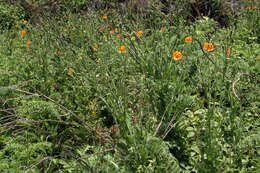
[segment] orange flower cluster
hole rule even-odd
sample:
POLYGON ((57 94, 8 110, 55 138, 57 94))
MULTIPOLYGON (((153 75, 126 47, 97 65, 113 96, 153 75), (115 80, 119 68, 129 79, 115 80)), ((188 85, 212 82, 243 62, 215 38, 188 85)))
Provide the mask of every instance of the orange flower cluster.
POLYGON ((172 53, 172 56, 174 60, 178 60, 182 59, 182 53, 178 51, 176 51, 172 53))
POLYGON ((193 37, 189 36, 185 38, 185 42, 187 43, 191 43, 192 42, 192 38, 193 37))
POLYGON ((122 45, 119 50, 120 55, 121 54, 126 50, 126 46, 122 45))
POLYGON ((67 75, 70 75, 68 76, 73 77, 72 73, 76 72, 73 70, 75 69, 70 68, 68 72, 67 71, 67 75))
POLYGON ((212 51, 214 50, 214 45, 211 43, 205 42, 207 43, 205 43, 203 48, 205 49, 203 50, 212 51))

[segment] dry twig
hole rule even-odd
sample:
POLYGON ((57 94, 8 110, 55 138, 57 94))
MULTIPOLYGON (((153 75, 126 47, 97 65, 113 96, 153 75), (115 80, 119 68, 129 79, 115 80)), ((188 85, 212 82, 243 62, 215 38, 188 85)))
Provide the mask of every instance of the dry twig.
MULTIPOLYGON (((33 93, 19 89, 8 86, 4 86, 6 87, 0 87, 0 89, 4 89, 11 90, 19 92, 30 95, 42 97, 52 102, 58 106, 63 110, 67 112, 72 115, 78 120, 86 127, 92 132, 93 132, 97 135, 102 138, 102 140, 110 144, 115 147, 118 151, 125 155, 125 152, 124 152, 116 146, 114 145, 111 137, 107 135, 105 136, 101 133, 94 129, 91 125, 84 121, 76 114, 72 111, 51 98, 41 93, 33 93)), ((35 88, 33 89, 36 91, 38 91, 35 88)))
POLYGON ((237 84, 241 79, 242 76, 246 76, 250 78, 252 78, 252 76, 248 74, 244 73, 241 74, 240 73, 237 79, 238 80, 235 80, 232 84, 232 90, 235 96, 238 100, 241 100, 241 97, 239 97, 235 88, 237 84))

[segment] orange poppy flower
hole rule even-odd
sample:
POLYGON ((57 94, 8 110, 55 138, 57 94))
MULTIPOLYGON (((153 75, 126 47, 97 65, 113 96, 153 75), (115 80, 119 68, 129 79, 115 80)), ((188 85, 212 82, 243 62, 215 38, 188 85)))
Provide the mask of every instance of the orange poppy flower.
POLYGON ((116 37, 119 38, 122 36, 119 34, 117 34, 116 37))
POLYGON ((92 49, 95 51, 97 51, 98 47, 96 44, 95 47, 92 49))
POLYGON ((57 54, 59 57, 61 53, 61 51, 58 51, 57 54))
POLYGON ((113 34, 114 31, 112 30, 108 31, 111 33, 109 34, 113 34))
POLYGON ((27 21, 24 21, 23 24, 26 25, 27 23, 27 21))
POLYGON ((225 52, 227 52, 227 56, 230 56, 231 52, 231 49, 229 49, 225 52))
POLYGON ((144 36, 143 35, 143 31, 141 30, 137 32, 137 36, 140 37, 144 36))
POLYGON ((119 52, 120 54, 124 52, 126 50, 126 46, 122 45, 119 50, 119 52))
POLYGON ((71 18, 71 16, 68 16, 68 20, 72 19, 71 18))
POLYGON ((182 53, 178 51, 176 51, 172 53, 172 56, 174 60, 178 60, 182 59, 182 53))
POLYGON ((166 29, 162 27, 160 30, 162 31, 160 32, 164 32, 165 30, 166 29))
POLYGON ((24 31, 21 31, 21 35, 24 36, 26 35, 26 31, 22 30, 24 31))
POLYGON ((208 51, 213 51, 214 49, 214 45, 211 43, 205 42, 207 43, 205 43, 203 48, 208 51))
POLYGON ((144 79, 146 79, 146 75, 144 73, 143 78, 144 79))
POLYGON ((116 33, 118 33, 119 32, 118 28, 115 28, 114 31, 116 33))
POLYGON ((27 44, 29 46, 33 43, 30 41, 28 41, 27 44))
POLYGON ((73 77, 72 73, 76 72, 73 70, 75 69, 70 68, 68 72, 67 71, 67 75, 70 75, 68 76, 73 77))
POLYGON ((185 38, 185 42, 188 43, 192 42, 192 38, 193 37, 189 36, 185 38))
POLYGON ((105 15, 101 17, 103 18, 101 19, 107 19, 107 16, 105 15))
POLYGON ((251 7, 249 6, 246 7, 248 8, 246 9, 251 10, 251 7))
POLYGON ((256 6, 254 6, 253 9, 255 9, 255 10, 259 8, 256 6))

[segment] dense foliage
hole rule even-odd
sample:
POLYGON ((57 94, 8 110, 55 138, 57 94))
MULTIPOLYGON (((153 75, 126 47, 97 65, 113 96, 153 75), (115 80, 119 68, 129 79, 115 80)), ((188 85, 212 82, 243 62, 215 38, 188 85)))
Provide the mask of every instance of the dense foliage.
POLYGON ((260 91, 260 24, 259 1, 246 1, 196 0, 184 1, 154 0, 109 1, 105 0, 33 1, 12 1, 0 2, 0 40, 0 172, 62 172, 66 173, 79 172, 190 172, 198 173, 231 172, 258 172, 260 168, 260 91))

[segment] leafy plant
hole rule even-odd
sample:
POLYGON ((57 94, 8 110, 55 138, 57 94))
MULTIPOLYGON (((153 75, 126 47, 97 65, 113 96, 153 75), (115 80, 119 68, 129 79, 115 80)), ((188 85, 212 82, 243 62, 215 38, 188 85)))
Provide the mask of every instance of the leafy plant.
POLYGON ((22 11, 19 7, 12 5, 9 4, 5 2, 1 1, 0 4, 0 28, 2 31, 5 30, 9 29, 14 26, 21 22, 24 19, 25 15, 24 11, 22 11))

